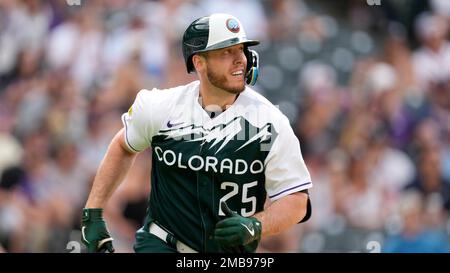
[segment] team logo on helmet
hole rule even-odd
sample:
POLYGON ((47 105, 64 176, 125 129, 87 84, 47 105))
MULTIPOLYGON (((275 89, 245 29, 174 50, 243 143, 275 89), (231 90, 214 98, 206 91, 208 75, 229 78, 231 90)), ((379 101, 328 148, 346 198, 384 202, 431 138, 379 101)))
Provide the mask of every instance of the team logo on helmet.
POLYGON ((231 32, 236 33, 240 31, 240 27, 238 22, 236 22, 238 21, 232 18, 231 18, 226 21, 226 25, 227 27, 231 32))

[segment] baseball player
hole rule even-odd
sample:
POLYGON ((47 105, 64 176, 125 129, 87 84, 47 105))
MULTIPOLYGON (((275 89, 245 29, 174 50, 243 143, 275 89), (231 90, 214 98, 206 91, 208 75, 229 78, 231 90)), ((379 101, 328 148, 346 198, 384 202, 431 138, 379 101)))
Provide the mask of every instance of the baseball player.
POLYGON ((261 238, 279 233, 309 218, 311 208, 307 190, 312 186, 311 178, 301 154, 299 143, 290 126, 288 119, 270 102, 246 85, 254 85, 258 75, 258 54, 248 48, 260 42, 247 39, 243 26, 236 17, 226 14, 213 14, 198 19, 191 23, 184 33, 182 46, 187 72, 195 72, 199 79, 186 85, 164 90, 141 90, 128 112, 121 116, 124 126, 113 139, 96 175, 82 218, 82 238, 89 252, 114 252, 112 240, 102 216, 103 207, 126 174, 137 153, 152 147, 151 190, 146 218, 143 227, 136 231, 135 252, 254 252, 261 238), (270 206, 264 208, 267 195, 272 202, 270 206))

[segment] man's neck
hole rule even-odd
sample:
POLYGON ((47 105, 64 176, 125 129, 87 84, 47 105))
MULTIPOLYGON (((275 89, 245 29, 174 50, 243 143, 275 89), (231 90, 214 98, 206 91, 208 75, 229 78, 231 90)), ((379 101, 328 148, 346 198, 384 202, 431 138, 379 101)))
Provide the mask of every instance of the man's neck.
POLYGON ((234 103, 238 96, 238 94, 233 94, 226 91, 222 89, 214 87, 215 86, 208 86, 204 84, 200 84, 199 96, 203 99, 201 100, 203 109, 206 106, 212 105, 219 106, 222 110, 226 110, 226 108, 234 103))

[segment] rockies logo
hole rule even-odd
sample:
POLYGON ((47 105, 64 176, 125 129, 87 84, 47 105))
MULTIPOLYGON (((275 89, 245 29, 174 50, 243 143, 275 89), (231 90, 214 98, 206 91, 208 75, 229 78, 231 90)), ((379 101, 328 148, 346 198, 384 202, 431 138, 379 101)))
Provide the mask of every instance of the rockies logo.
POLYGON ((226 23, 227 28, 232 32, 235 33, 239 32, 240 28, 239 23, 234 19, 231 18, 227 20, 226 23))

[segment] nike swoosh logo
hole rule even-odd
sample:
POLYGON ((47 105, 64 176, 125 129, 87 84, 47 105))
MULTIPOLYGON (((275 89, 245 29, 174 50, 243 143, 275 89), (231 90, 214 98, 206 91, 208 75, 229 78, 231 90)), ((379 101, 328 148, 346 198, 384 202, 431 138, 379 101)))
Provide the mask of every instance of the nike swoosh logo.
POLYGON ((241 225, 245 227, 252 237, 253 235, 254 237, 255 232, 252 226, 251 230, 248 226, 244 225, 246 224, 241 223, 241 225))
POLYGON ((84 233, 86 227, 84 225, 82 228, 82 236, 84 241, 86 241, 89 245, 90 242, 86 239, 85 235, 85 231, 84 233))
POLYGON ((183 124, 183 122, 175 123, 170 123, 170 119, 167 123, 167 127, 170 128, 175 127, 173 126, 177 126, 183 124))

